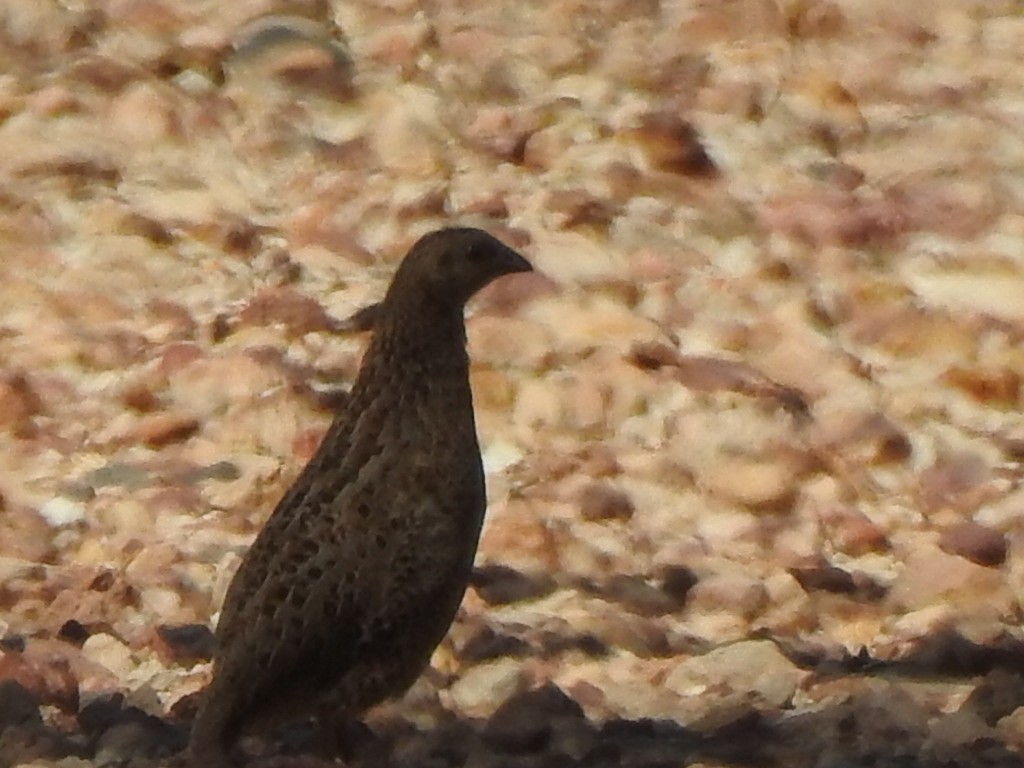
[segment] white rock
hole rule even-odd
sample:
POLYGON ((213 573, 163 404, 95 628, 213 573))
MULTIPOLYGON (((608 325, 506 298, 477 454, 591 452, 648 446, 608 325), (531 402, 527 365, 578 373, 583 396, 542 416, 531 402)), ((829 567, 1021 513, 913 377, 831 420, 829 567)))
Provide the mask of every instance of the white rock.
POLYGON ((523 458, 523 452, 515 445, 506 441, 496 441, 483 450, 482 459, 485 470, 488 474, 500 473, 523 458))
POLYGON ((61 497, 55 497, 42 505, 37 512, 53 527, 62 527, 83 521, 85 517, 85 506, 81 503, 61 497))
POLYGON ((687 659, 668 675, 665 682, 666 686, 680 695, 717 697, 727 700, 755 695, 763 704, 772 707, 783 707, 793 696, 801 679, 805 674, 784 657, 774 644, 768 641, 748 641, 717 648, 707 654, 687 659))
POLYGON ((461 713, 476 717, 485 716, 496 710, 507 698, 524 689, 527 679, 518 660, 503 658, 495 661, 470 668, 461 678, 452 685, 448 692, 452 701, 461 713))
POLYGON ((88 637, 82 647, 83 655, 108 669, 120 679, 126 679, 135 665, 129 648, 116 638, 108 634, 102 633, 88 637))

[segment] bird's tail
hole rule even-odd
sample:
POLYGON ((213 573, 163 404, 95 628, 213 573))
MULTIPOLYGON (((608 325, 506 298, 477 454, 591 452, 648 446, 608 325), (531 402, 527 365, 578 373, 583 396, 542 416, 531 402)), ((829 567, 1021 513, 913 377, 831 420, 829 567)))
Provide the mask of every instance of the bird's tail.
POLYGON ((214 704, 208 686, 203 702, 193 723, 188 749, 188 768, 232 768, 232 762, 230 758, 230 749, 233 738, 225 712, 214 704))

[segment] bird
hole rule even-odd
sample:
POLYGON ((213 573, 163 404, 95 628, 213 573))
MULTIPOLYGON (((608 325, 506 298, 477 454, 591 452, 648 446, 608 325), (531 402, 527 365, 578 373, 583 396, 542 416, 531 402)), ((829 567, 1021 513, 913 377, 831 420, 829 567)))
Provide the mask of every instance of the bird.
POLYGON ((486 509, 485 478, 476 430, 466 345, 464 306, 481 288, 504 275, 532 270, 524 256, 481 229, 448 226, 417 239, 397 269, 382 301, 370 313, 372 335, 348 399, 335 415, 320 446, 272 512, 245 555, 227 590, 217 627, 212 678, 204 692, 190 735, 187 760, 191 766, 231 766, 232 749, 242 732, 302 718, 318 720, 323 737, 330 743, 332 725, 357 717, 376 704, 404 693, 420 675, 453 621, 469 581, 486 509))

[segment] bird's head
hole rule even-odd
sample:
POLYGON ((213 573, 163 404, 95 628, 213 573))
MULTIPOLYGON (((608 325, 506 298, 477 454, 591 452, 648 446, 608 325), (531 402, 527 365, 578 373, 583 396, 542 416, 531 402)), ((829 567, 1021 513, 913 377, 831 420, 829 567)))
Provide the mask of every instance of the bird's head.
POLYGON ((415 243, 397 270, 384 302, 414 303, 424 299, 436 306, 459 309, 478 291, 496 278, 510 273, 531 271, 532 267, 521 255, 486 232, 473 228, 445 228, 425 235, 415 243))

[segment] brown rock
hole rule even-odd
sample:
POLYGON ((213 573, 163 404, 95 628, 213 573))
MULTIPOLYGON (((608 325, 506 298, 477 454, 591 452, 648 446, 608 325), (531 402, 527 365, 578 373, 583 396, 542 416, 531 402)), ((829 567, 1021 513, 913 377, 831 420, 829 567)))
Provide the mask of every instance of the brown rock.
POLYGON ((0 378, 0 428, 6 429, 16 436, 27 436, 33 431, 32 418, 43 411, 43 403, 26 375, 14 374, 0 378))
POLYGON ((130 441, 137 441, 153 448, 163 447, 170 444, 185 441, 198 431, 200 424, 196 418, 185 414, 165 413, 158 413, 145 416, 130 432, 127 436, 130 441))
MULTIPOLYGON (((191 223, 186 231, 197 240, 211 245, 219 250, 246 258, 252 257, 259 251, 261 244, 261 236, 266 230, 247 217, 228 213, 219 213, 215 219, 191 223)), ((293 281, 299 268, 290 262, 287 253, 277 249, 268 249, 259 254, 265 258, 254 260, 254 266, 269 278, 284 283, 293 281)))
POLYGON ((658 578, 661 590, 665 593, 677 608, 681 608, 685 604, 692 589, 700 579, 689 567, 682 565, 668 565, 659 569, 658 578))
POLYGON ((942 382, 960 390, 978 402, 1002 408, 1012 408, 1018 406, 1021 400, 1022 382, 1021 374, 1009 368, 988 369, 980 367, 969 367, 956 365, 949 368, 940 378, 942 382))
POLYGON ((120 393, 120 400, 129 408, 142 413, 150 413, 159 407, 160 401, 158 396, 147 381, 135 380, 126 383, 120 393))
POLYGON ((0 680, 8 680, 16 682, 31 694, 39 703, 53 705, 65 712, 76 712, 79 705, 79 693, 78 680, 66 658, 34 653, 28 654, 15 651, 6 651, 0 657, 0 680))
POLYGON ((585 520, 592 521, 599 521, 612 519, 627 520, 631 518, 634 512, 634 505, 628 494, 605 483, 591 483, 584 488, 580 494, 579 507, 581 517, 585 520))
POLYGON ((555 685, 549 684, 541 688, 512 695, 500 706, 489 719, 482 733, 483 741, 499 751, 516 754, 538 752, 546 747, 551 738, 553 728, 560 727, 563 719, 584 720, 583 709, 555 685))
POLYGON ((746 363, 708 356, 683 355, 672 346, 659 342, 640 342, 631 347, 628 359, 635 365, 646 370, 671 369, 673 377, 683 385, 694 390, 712 392, 722 390, 733 391, 754 397, 770 398, 778 402, 780 406, 802 421, 806 421, 810 414, 810 408, 803 395, 793 388, 778 384, 746 363))
POLYGON ((921 503, 929 510, 934 511, 944 509, 965 509, 972 508, 984 498, 987 492, 986 487, 992 477, 992 470, 981 456, 975 453, 947 451, 937 456, 933 464, 920 473, 918 480, 921 503))
POLYGON ((850 572, 834 566, 822 558, 818 562, 789 569, 789 573, 795 578, 802 588, 808 592, 821 591, 860 597, 869 600, 876 600, 885 596, 886 589, 865 574, 858 572, 850 572))
POLYGON ((626 136, 639 145, 652 169, 698 178, 715 178, 718 174, 718 168, 707 152, 695 127, 689 122, 673 112, 656 112, 644 116, 639 126, 626 132, 626 136))
POLYGON ((206 624, 190 624, 188 625, 163 625, 157 628, 154 635, 152 646, 165 663, 189 667, 200 661, 206 661, 212 658, 215 646, 214 635, 206 624))
MULTIPOLYGON (((57 549, 55 544, 52 530, 44 517, 40 515, 36 509, 14 504, 4 498, 0 516, 0 537, 4 542, 3 550, 0 554, 0 563, 6 566, 17 565, 15 572, 19 577, 25 577, 34 580, 45 576, 45 569, 35 564, 55 562, 57 549)), ((0 575, 10 578, 5 567, 0 566, 0 575)))
POLYGON ((538 573, 528 574, 503 565, 482 565, 475 568, 470 580, 470 584, 480 597, 489 605, 499 605, 539 598, 550 593, 555 587, 554 579, 546 573, 538 573))
POLYGON ((41 723, 38 698, 21 683, 14 679, 0 680, 0 734, 9 726, 21 725, 32 723, 41 723))
POLYGON ((746 40, 751 45, 753 40, 777 37, 786 33, 786 22, 780 5, 770 0, 735 0, 727 3, 700 3, 693 6, 682 6, 688 10, 680 24, 680 32, 688 44, 706 46, 712 43, 725 43, 746 40))
POLYGON ((658 616, 673 612, 679 608, 679 602, 665 590, 659 586, 650 583, 644 578, 628 574, 615 574, 596 583, 584 585, 585 590, 622 606, 633 613, 644 616, 658 616))
POLYGON ((1006 537, 1000 532, 973 522, 967 521, 944 530, 939 541, 940 548, 946 553, 958 555, 982 566, 999 566, 1006 560, 1008 546, 1006 537))
POLYGON ((835 37, 843 32, 847 23, 846 17, 837 5, 829 0, 804 0, 793 5, 789 12, 789 26, 799 37, 808 38, 830 38, 835 37))
POLYGON ((548 193, 546 207, 556 214, 559 226, 566 229, 588 226, 605 232, 618 214, 617 206, 583 189, 575 188, 571 189, 554 190, 548 193))
POLYGON ((464 664, 475 664, 503 657, 519 658, 530 655, 532 648, 530 644, 517 635, 497 632, 493 627, 484 625, 478 631, 471 635, 463 642, 455 644, 454 650, 456 658, 464 664))

